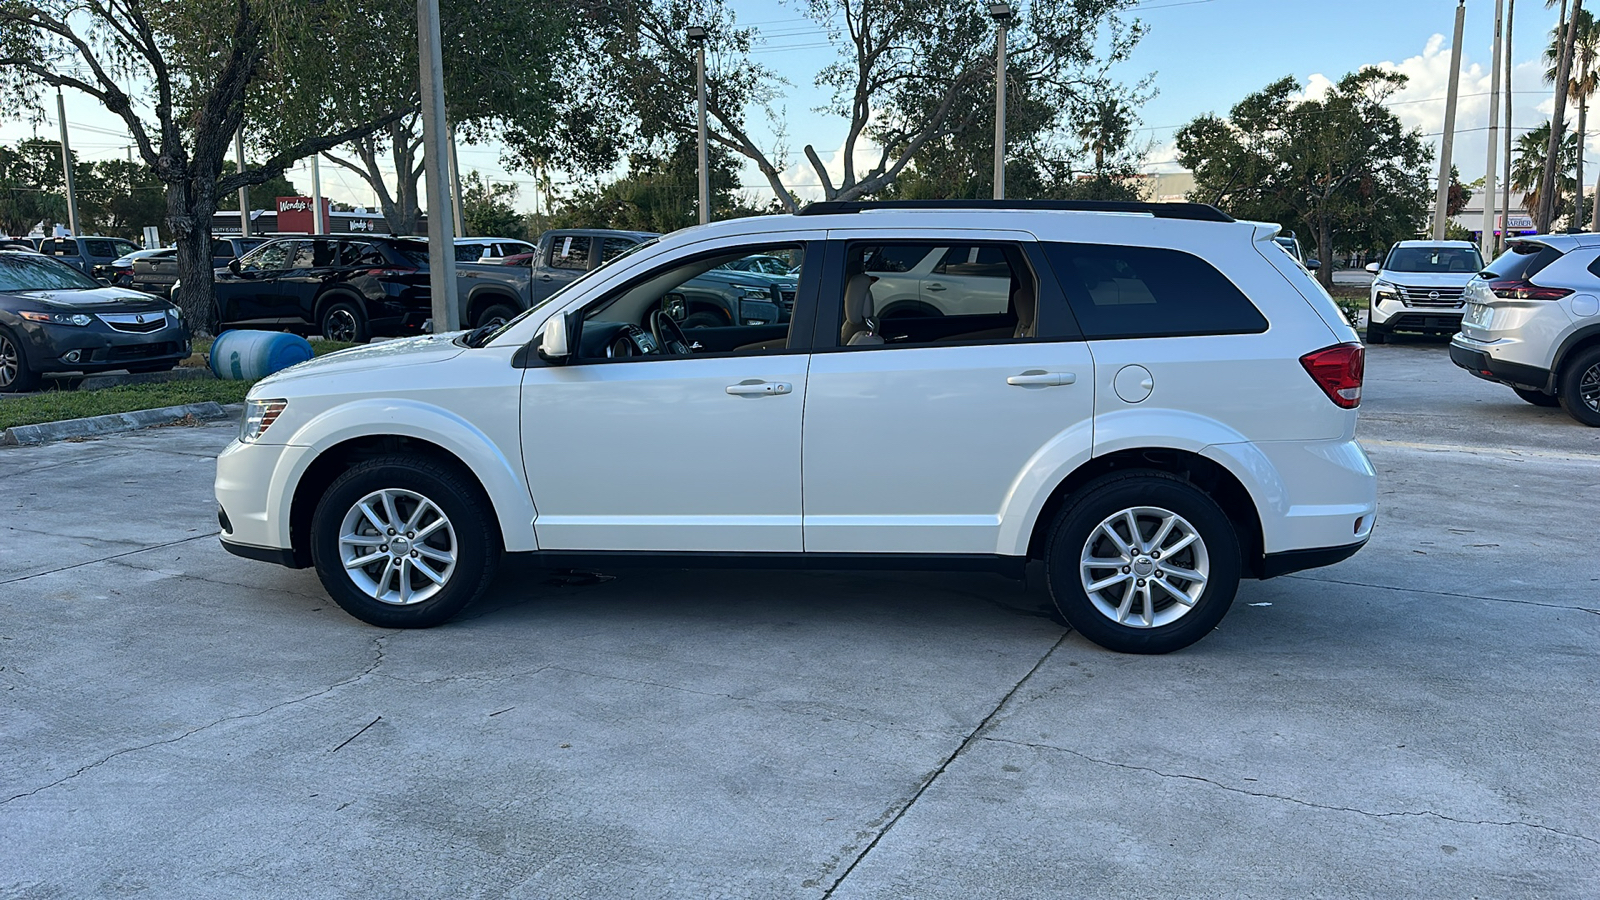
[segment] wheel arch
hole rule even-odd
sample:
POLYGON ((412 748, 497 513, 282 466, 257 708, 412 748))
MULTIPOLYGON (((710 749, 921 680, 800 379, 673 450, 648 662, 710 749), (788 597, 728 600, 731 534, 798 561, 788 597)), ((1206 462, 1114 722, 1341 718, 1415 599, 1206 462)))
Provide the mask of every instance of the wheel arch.
POLYGON ((1249 575, 1260 577, 1263 554, 1263 527, 1260 511, 1245 484, 1227 465, 1193 450, 1158 446, 1145 446, 1122 449, 1088 459, 1059 480, 1045 499, 1027 532, 1026 558, 1043 559, 1050 530, 1058 513, 1075 499, 1081 489, 1096 478, 1116 472, 1138 470, 1152 470, 1174 475, 1195 486, 1216 501, 1233 524, 1240 543, 1242 569, 1249 575))
POLYGON ((515 310, 525 309, 524 305, 514 293, 502 287, 485 285, 477 288, 469 293, 466 306, 466 321, 462 324, 475 323, 484 310, 493 305, 506 305, 515 310))
POLYGON ((359 294, 344 286, 335 286, 326 289, 319 294, 314 304, 312 325, 320 327, 323 315, 330 306, 340 302, 347 302, 352 304, 363 317, 368 317, 365 303, 359 294))
POLYGON ((537 550, 532 527, 535 511, 520 465, 508 458, 487 434, 450 412, 423 404, 388 400, 379 406, 368 403, 339 406, 316 417, 289 438, 289 443, 307 448, 307 452, 295 457, 282 477, 284 486, 279 493, 279 520, 287 524, 287 538, 298 562, 309 563, 309 528, 316 500, 339 473, 360 460, 390 453, 414 453, 454 466, 475 484, 494 515, 504 548, 510 551, 537 550))
POLYGON ((1600 324, 1593 324, 1579 329, 1565 339, 1560 345, 1551 362, 1551 378, 1549 386, 1553 387, 1558 383, 1562 366, 1570 356, 1595 345, 1600 345, 1600 324))

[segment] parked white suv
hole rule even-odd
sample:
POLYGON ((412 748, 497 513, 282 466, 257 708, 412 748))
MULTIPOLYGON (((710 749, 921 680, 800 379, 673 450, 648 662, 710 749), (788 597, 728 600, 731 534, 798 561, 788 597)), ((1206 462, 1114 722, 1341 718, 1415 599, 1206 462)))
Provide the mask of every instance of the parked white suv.
POLYGON ((1484 265, 1477 246, 1469 242, 1412 240, 1394 243, 1382 263, 1370 263, 1365 269, 1376 276, 1370 288, 1367 340, 1369 344, 1383 344, 1391 333, 1400 330, 1442 334, 1453 334, 1460 325, 1464 303, 1463 293, 1468 283, 1484 265))
POLYGON ((243 556, 316 569, 330 595, 356 618, 390 628, 441 624, 489 587, 503 550, 559 567, 614 567, 629 563, 797 567, 984 568, 1019 575, 1028 560, 1042 560, 1060 613, 1086 637, 1116 651, 1163 652, 1187 646, 1217 626, 1240 581, 1338 562, 1366 543, 1375 517, 1375 473, 1354 437, 1365 352, 1331 300, 1273 241, 1277 226, 1239 222, 1199 205, 979 201, 936 204, 815 203, 801 214, 732 220, 676 232, 619 257, 498 329, 397 341, 325 356, 265 379, 251 389, 241 437, 219 456, 216 484, 225 547, 243 556), (784 324, 683 329, 668 312, 676 287, 708 270, 759 253, 800 260, 795 314, 784 324), (1008 281, 1004 309, 879 317, 884 296, 871 264, 887 255, 919 260, 954 246, 976 247, 1008 281))
POLYGON ((1467 312, 1449 350, 1453 361, 1476 376, 1508 385, 1523 399, 1538 406, 1562 406, 1575 420, 1600 428, 1600 235, 1580 233, 1536 236, 1515 241, 1466 289, 1467 312))

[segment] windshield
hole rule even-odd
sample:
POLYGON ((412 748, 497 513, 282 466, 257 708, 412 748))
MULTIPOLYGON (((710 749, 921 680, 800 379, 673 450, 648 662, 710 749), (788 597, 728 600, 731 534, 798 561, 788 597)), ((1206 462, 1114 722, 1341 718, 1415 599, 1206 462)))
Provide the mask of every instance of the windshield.
POLYGON ((47 290, 74 290, 99 288, 100 284, 71 267, 48 258, 31 254, 0 254, 0 291, 13 292, 47 290))
POLYGON ((600 272, 633 255, 657 243, 661 240, 657 237, 646 240, 627 249, 558 289, 549 296, 513 318, 497 329, 478 340, 473 346, 483 346, 489 343, 535 311, 562 297, 576 286, 600 272))
POLYGON ((1477 248, 1443 247, 1394 247, 1382 267, 1385 271, 1398 272, 1441 274, 1460 274, 1471 275, 1484 268, 1482 260, 1477 248))

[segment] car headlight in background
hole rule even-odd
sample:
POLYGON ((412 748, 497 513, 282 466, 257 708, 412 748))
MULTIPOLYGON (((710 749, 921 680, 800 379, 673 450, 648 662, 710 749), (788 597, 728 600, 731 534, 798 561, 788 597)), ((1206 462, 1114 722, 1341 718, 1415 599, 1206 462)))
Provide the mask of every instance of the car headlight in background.
POLYGON ((1398 294, 1397 287, 1392 283, 1381 280, 1376 280, 1373 285, 1376 291, 1376 298, 1378 301, 1387 300, 1398 300, 1398 294))
POLYGON ((182 321, 182 310, 175 306, 172 306, 167 311, 167 315, 171 318, 177 321, 182 321))
POLYGON ((278 418, 286 407, 287 399, 271 399, 269 400, 247 400, 243 418, 241 424, 240 441, 245 444, 257 441, 278 418))
POLYGON ((741 287, 742 292, 742 299, 771 301, 772 298, 770 289, 764 287, 748 286, 741 287))
POLYGON ((55 313, 28 311, 23 311, 18 314, 25 320, 44 323, 82 327, 91 324, 94 320, 93 316, 85 314, 55 313))

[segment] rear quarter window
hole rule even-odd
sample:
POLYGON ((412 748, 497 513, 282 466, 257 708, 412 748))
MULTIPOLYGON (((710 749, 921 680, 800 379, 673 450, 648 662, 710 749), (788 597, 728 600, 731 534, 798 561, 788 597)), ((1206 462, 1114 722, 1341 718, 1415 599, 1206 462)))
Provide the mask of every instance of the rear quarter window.
POLYGON ((1248 298, 1212 265, 1192 254, 1171 249, 1087 244, 1045 243, 1044 250, 1086 338, 1105 339, 1260 333, 1268 330, 1268 321, 1248 298))

